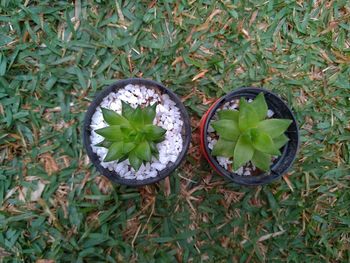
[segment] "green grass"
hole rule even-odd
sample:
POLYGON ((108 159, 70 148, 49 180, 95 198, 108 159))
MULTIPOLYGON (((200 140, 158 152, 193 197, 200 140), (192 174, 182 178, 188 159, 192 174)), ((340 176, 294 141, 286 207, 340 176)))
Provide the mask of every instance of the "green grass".
POLYGON ((0 262, 43 262, 38 259, 51 259, 57 262, 282 262, 350 262, 350 159, 350 82, 350 5, 347 0, 325 1, 213 1, 91 1, 38 1, 0 0, 0 262), (111 184, 99 175, 89 162, 82 146, 81 130, 84 114, 95 93, 116 80, 129 77, 143 77, 162 82, 183 98, 193 123, 193 142, 187 160, 170 178, 155 185, 135 189, 111 184), (294 110, 301 129, 301 149, 294 166, 284 178, 268 186, 248 188, 232 184, 212 172, 206 163, 198 161, 198 121, 214 99, 242 86, 262 86, 279 94, 286 99, 294 110))

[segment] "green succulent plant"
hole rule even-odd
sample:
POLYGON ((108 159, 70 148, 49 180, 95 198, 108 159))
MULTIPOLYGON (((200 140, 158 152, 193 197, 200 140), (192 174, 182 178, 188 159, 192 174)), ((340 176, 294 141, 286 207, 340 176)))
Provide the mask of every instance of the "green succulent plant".
POLYGON ((222 110, 218 111, 218 120, 212 123, 212 126, 219 136, 219 138, 212 151, 213 156, 233 157, 233 170, 235 171, 250 161, 257 167, 264 171, 268 171, 271 164, 272 156, 277 156, 281 155, 280 148, 288 142, 288 137, 284 134, 292 121, 288 119, 266 119, 268 108, 264 95, 261 92, 250 104, 243 98, 240 99, 239 106, 239 110, 222 110))
POLYGON ((158 126, 152 124, 156 114, 156 104, 143 108, 139 106, 135 109, 134 109, 128 104, 122 101, 122 113, 121 115, 110 109, 102 108, 103 117, 109 126, 94 131, 98 134, 104 137, 104 140, 96 145, 97 146, 108 148, 108 152, 104 160, 105 162, 116 161, 120 162, 128 159, 132 167, 137 171, 143 162, 147 162, 151 161, 153 155, 158 159, 158 152, 156 144, 164 140, 165 136, 166 130, 158 126))

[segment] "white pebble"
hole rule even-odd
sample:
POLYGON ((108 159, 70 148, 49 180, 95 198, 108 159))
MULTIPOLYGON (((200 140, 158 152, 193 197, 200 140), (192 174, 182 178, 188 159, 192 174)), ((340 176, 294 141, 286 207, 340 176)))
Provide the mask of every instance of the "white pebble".
POLYGON ((171 155, 170 157, 170 161, 174 163, 175 163, 175 162, 177 159, 177 155, 171 155))
POLYGON ((267 117, 270 118, 274 115, 274 112, 273 111, 269 109, 267 112, 267 117))
POLYGON ((151 170, 148 174, 148 177, 156 177, 157 175, 157 171, 152 170, 152 172, 151 170))
POLYGON ((240 167, 239 169, 234 172, 237 173, 239 175, 243 175, 243 167, 240 167))
POLYGON ((210 125, 208 127, 208 132, 210 133, 215 131, 213 127, 210 125))
POLYGON ((152 162, 151 167, 159 171, 163 170, 165 167, 166 166, 162 163, 156 162, 157 163, 153 163, 152 162))

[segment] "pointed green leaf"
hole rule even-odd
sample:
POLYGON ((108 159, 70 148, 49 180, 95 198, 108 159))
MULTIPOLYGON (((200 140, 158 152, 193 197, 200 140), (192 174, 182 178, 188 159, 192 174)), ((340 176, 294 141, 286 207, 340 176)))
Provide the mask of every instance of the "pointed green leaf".
POLYGON ((123 150, 123 142, 115 142, 109 147, 108 152, 105 158, 104 157, 104 162, 108 162, 112 161, 117 160, 123 156, 124 155, 123 150))
POLYGON ((220 120, 226 119, 227 120, 233 120, 237 123, 238 123, 239 115, 239 111, 235 110, 220 110, 219 112, 218 110, 218 115, 220 120))
POLYGON ((123 126, 120 126, 121 131, 123 135, 124 141, 124 142, 128 142, 132 141, 137 134, 137 130, 136 132, 132 126, 127 126, 121 125, 123 126))
POLYGON ((256 150, 254 153, 252 160, 253 165, 254 165, 258 168, 264 171, 268 171, 270 167, 271 163, 271 155, 261 152, 256 150))
POLYGON ((275 155, 280 155, 280 153, 279 151, 274 144, 274 143, 270 136, 266 133, 259 131, 261 130, 256 129, 252 129, 251 132, 251 139, 253 147, 257 150, 261 151, 261 152, 270 154, 275 155))
POLYGON ((123 101, 121 101, 122 103, 122 116, 129 120, 131 116, 134 111, 134 109, 127 103, 123 101))
POLYGON ((104 140, 99 143, 98 143, 94 145, 100 147, 109 148, 111 146, 112 142, 105 140, 104 140))
POLYGON ((164 135, 166 132, 166 130, 158 126, 152 125, 147 125, 143 127, 143 132, 145 133, 147 140, 156 141, 160 140, 162 137, 164 140, 164 135))
POLYGON ((230 157, 234 156, 234 151, 236 143, 236 142, 224 140, 225 139, 220 138, 214 146, 212 152, 210 153, 214 156, 217 156, 230 157))
POLYGON ((151 149, 148 142, 147 141, 143 141, 135 148, 135 152, 136 156, 140 159, 148 162, 151 161, 152 154, 151 153, 151 149))
POLYGON ((292 120, 286 119, 266 119, 268 120, 261 121, 257 126, 258 129, 268 134, 272 139, 275 138, 284 133, 292 122, 292 120))
POLYGON ((137 133, 137 134, 134 138, 134 142, 137 146, 138 145, 145 140, 145 134, 141 133, 137 133))
POLYGON ((248 162, 252 157, 254 153, 254 149, 246 135, 241 135, 238 140, 234 150, 234 157, 233 162, 234 160, 234 166, 233 168, 235 171, 248 162))
POLYGON ((267 115, 268 108, 263 92, 259 93, 253 101, 253 102, 249 103, 251 104, 257 114, 258 118, 259 121, 265 119, 267 115))
POLYGON ((165 135, 162 136, 158 139, 152 141, 155 143, 159 143, 165 140, 165 135))
POLYGON ((153 153, 153 155, 155 158, 155 159, 159 160, 159 152, 155 152, 157 153, 153 153))
POLYGON ((129 154, 124 154, 124 156, 122 156, 122 157, 118 159, 117 163, 119 163, 125 161, 127 158, 128 160, 129 154))
POLYGON ((121 130, 120 127, 121 126, 114 125, 112 126, 110 126, 96 130, 94 131, 98 134, 106 138, 107 140, 112 141, 120 141, 123 139, 123 135, 121 130))
POLYGON ((151 106, 149 106, 143 109, 143 114, 144 124, 152 124, 154 119, 156 115, 156 109, 157 103, 155 103, 151 106))
POLYGON ((238 122, 236 122, 232 120, 218 120, 220 121, 216 121, 211 124, 215 131, 221 136, 219 137, 226 140, 235 141, 237 140, 240 133, 237 123, 238 122))
POLYGON ((257 126, 259 119, 257 114, 253 107, 243 98, 240 99, 239 112, 239 129, 243 132, 250 128, 253 128, 257 126))
POLYGON ((104 120, 110 125, 116 125, 127 124, 129 123, 127 119, 125 119, 125 118, 114 111, 109 109, 103 108, 102 107, 102 112, 104 120))
POLYGON ((144 124, 143 113, 141 108, 139 107, 137 107, 128 119, 131 124, 136 128, 139 128, 143 126, 144 124))
POLYGON ((123 147, 123 154, 127 154, 128 153, 136 147, 136 144, 132 142, 124 142, 123 147))
POLYGON ((138 171, 142 163, 142 160, 136 156, 135 150, 134 150, 130 153, 129 158, 130 165, 135 169, 133 170, 138 171))
POLYGON ((276 147, 277 148, 279 149, 285 145, 289 140, 289 138, 284 134, 281 135, 273 139, 274 143, 276 147))
POLYGON ((158 150, 155 143, 153 142, 149 142, 149 143, 151 150, 152 154, 157 154, 158 152, 158 150))

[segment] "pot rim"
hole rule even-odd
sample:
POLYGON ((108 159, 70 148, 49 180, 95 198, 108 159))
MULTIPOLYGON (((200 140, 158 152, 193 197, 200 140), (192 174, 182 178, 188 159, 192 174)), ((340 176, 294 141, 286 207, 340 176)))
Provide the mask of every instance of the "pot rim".
MULTIPOLYGON (((299 147, 299 129, 294 114, 286 103, 274 93, 263 88, 251 87, 243 87, 229 93, 215 101, 214 103, 203 116, 203 121, 201 124, 201 147, 205 157, 217 173, 225 177, 238 184, 250 186, 254 186, 266 184, 279 178, 290 168, 296 158, 299 147), (273 163, 270 168, 270 173, 263 172, 259 175, 255 176, 243 176, 227 170, 220 165, 216 159, 216 158, 211 155, 211 151, 208 147, 207 132, 210 121, 213 117, 219 107, 223 104, 234 99, 242 97, 250 97, 255 98, 260 92, 264 93, 267 103, 274 101, 276 101, 284 107, 283 111, 286 111, 289 116, 287 118, 292 120, 292 123, 289 127, 286 133, 290 140, 282 149, 282 154, 273 163), (281 163, 285 166, 281 171, 277 171, 276 169, 281 163), (291 151, 292 158, 288 158, 287 152, 291 151), (287 164, 285 159, 287 159, 287 164)), ((286 118, 286 115, 281 117, 286 118)))
POLYGON ((99 173, 105 176, 113 182, 116 183, 129 186, 142 186, 155 183, 169 176, 181 163, 185 157, 188 150, 191 138, 191 129, 189 116, 185 107, 178 96, 172 91, 160 83, 155 81, 141 78, 129 78, 116 81, 96 94, 93 100, 86 111, 83 126, 83 141, 84 147, 90 160, 94 165, 99 173), (99 158, 92 150, 90 137, 91 129, 90 127, 91 119, 97 108, 105 97, 111 93, 124 87, 129 84, 138 85, 142 85, 159 89, 164 94, 168 94, 171 100, 175 102, 180 111, 183 123, 182 135, 183 141, 183 148, 175 162, 161 171, 157 171, 157 176, 142 180, 132 179, 127 179, 120 176, 117 172, 108 170, 108 169, 101 166, 99 158))

